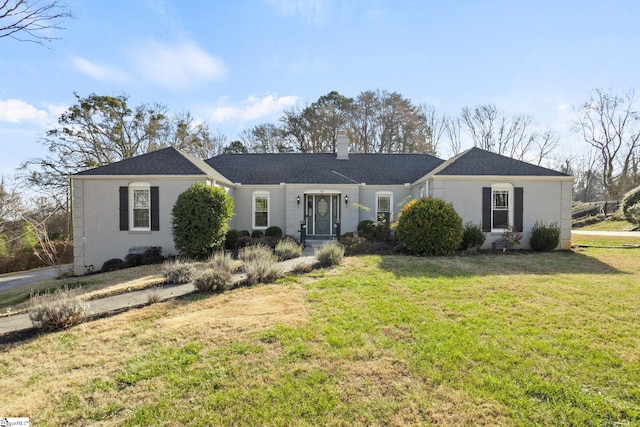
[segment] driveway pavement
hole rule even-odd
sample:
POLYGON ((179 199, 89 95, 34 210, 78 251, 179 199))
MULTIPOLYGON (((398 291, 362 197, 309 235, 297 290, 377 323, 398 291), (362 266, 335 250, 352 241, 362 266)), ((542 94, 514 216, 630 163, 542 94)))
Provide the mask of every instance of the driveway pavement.
MULTIPOLYGON (((54 268, 41 268, 32 270, 14 273, 0 274, 0 291, 7 290, 15 287, 34 283, 45 280, 54 279, 58 277, 58 271, 54 268)), ((71 269, 71 265, 65 265, 60 268, 70 271, 71 269)))

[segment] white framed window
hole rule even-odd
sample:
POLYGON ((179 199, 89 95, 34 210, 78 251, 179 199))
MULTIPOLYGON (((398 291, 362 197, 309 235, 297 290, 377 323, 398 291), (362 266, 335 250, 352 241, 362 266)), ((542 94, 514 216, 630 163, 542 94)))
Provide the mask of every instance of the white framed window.
POLYGON ((270 217, 270 196, 269 192, 253 192, 253 223, 252 225, 254 229, 260 229, 269 227, 270 217))
POLYGON ((376 219, 379 220, 384 219, 388 219, 390 223, 393 221, 393 208, 392 210, 393 202, 393 193, 389 192, 376 192, 376 219))
POLYGON ((130 230, 139 231, 151 231, 151 202, 150 185, 147 183, 133 183, 129 185, 129 204, 130 210, 129 214, 130 222, 130 230))
POLYGON ((492 231, 504 231, 510 226, 514 224, 513 210, 513 186, 510 184, 494 184, 491 188, 491 225, 492 231))

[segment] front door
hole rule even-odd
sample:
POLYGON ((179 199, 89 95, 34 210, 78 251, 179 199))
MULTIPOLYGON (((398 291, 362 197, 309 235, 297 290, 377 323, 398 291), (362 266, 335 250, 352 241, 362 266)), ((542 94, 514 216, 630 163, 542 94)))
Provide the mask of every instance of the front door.
POLYGON ((316 196, 315 199, 316 203, 315 210, 315 234, 324 235, 329 235, 331 232, 331 201, 330 196, 316 196))

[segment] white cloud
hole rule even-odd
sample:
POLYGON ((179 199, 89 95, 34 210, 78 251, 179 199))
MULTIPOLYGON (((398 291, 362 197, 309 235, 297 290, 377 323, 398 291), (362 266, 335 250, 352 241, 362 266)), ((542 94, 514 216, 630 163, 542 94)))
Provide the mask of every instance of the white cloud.
POLYGON ((105 66, 94 63, 86 59, 79 57, 73 57, 71 60, 76 69, 96 80, 103 81, 107 81, 126 82, 130 81, 130 77, 123 71, 116 67, 105 66))
POLYGON ((260 118, 269 117, 279 113, 285 108, 294 105, 299 99, 295 96, 290 96, 276 97, 271 94, 261 99, 251 96, 238 107, 228 106, 215 108, 211 115, 211 119, 215 122, 243 122, 255 120, 260 118))
POLYGON ((49 117, 49 113, 44 110, 40 110, 24 101, 15 99, 10 99, 6 100, 0 100, 0 121, 18 124, 26 121, 45 122, 49 117))
POLYGON ((202 48, 192 41, 187 41, 176 45, 164 44, 152 40, 139 46, 131 52, 130 58, 140 74, 145 78, 159 86, 174 90, 184 90, 204 82, 221 80, 226 74, 226 68, 221 60, 205 52, 202 48))

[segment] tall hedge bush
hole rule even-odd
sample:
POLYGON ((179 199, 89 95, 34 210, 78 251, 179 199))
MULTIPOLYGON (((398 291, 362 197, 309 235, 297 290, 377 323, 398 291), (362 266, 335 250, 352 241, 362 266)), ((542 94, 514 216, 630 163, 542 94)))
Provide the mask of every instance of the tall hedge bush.
POLYGON ((451 203, 447 203, 440 199, 429 197, 410 201, 401 211, 396 228, 396 237, 407 252, 418 255, 446 255, 453 254, 461 242, 463 231, 462 221, 451 203))
POLYGON ((228 222, 233 214, 233 201, 222 188, 209 186, 203 183, 195 183, 187 190, 180 194, 172 210, 172 229, 174 241, 176 248, 181 255, 189 258, 202 259, 207 257, 217 250, 222 249, 228 227, 228 222))

